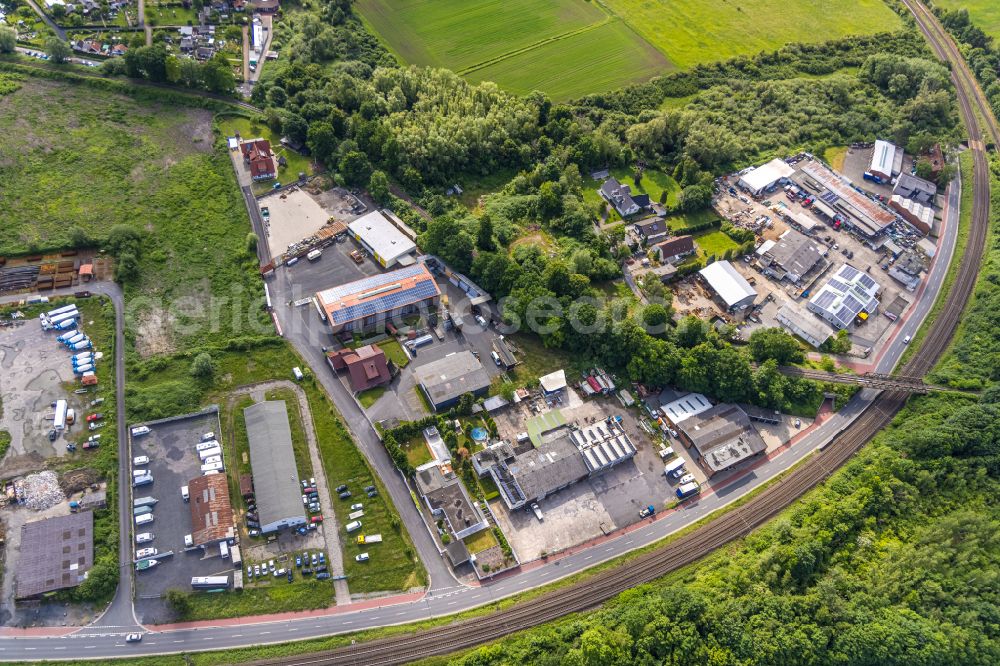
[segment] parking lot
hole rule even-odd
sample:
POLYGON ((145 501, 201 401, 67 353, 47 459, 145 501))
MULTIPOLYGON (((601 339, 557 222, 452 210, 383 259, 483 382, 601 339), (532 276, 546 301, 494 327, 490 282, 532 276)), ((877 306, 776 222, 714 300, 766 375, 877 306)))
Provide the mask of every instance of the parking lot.
POLYGON ((332 220, 347 224, 355 220, 368 210, 369 203, 343 188, 338 187, 322 190, 315 185, 326 181, 315 179, 306 185, 287 188, 260 196, 256 201, 262 212, 267 243, 271 255, 276 257, 288 251, 289 247, 311 236, 332 220))
POLYGON ((201 476, 201 464, 194 447, 204 432, 220 432, 219 416, 214 410, 198 414, 178 417, 150 425, 150 434, 131 438, 131 457, 147 456, 151 462, 145 466, 153 475, 154 483, 133 488, 133 497, 153 497, 158 500, 153 513, 154 523, 138 527, 133 524, 133 545, 135 533, 152 532, 154 541, 133 547, 154 547, 161 553, 172 552, 173 556, 155 558, 161 563, 145 572, 135 572, 136 612, 141 622, 162 621, 170 616, 160 597, 169 589, 191 590, 191 577, 232 574, 232 560, 222 560, 218 548, 184 550, 184 536, 192 532, 190 505, 181 497, 181 487, 186 486, 190 479, 201 476))

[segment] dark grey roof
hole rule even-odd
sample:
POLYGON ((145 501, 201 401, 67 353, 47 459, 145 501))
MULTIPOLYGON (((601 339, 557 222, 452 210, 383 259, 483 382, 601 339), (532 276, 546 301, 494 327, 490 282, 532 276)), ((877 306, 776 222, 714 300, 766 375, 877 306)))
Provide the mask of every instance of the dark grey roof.
POLYGON ((303 508, 287 410, 285 401, 266 401, 247 407, 244 411, 248 435, 253 482, 261 526, 265 526, 290 518, 303 516, 303 508))
POLYGON ((721 403, 683 421, 677 426, 691 442, 702 458, 703 466, 709 471, 709 475, 728 468, 746 459, 765 451, 766 445, 747 415, 738 405, 721 403))
POLYGON ((416 368, 415 375, 418 382, 427 394, 433 405, 441 405, 467 392, 476 393, 489 388, 490 378, 480 361, 474 357, 471 351, 463 350, 416 368))
POLYGON ((517 456, 509 468, 526 498, 531 499, 542 497, 565 486, 580 480, 588 476, 589 470, 580 451, 571 441, 567 432, 564 436, 557 437, 545 442, 538 448, 517 456))
POLYGON ((417 472, 416 476, 418 487, 433 511, 443 511, 451 527, 455 532, 459 532, 473 524, 479 523, 482 519, 477 513, 468 495, 465 491, 460 480, 452 473, 446 476, 442 473, 441 468, 435 465, 417 472))
POLYGON ((15 569, 16 598, 20 599, 34 597, 48 592, 77 586, 82 582, 93 564, 93 511, 82 511, 77 513, 27 523, 21 526, 20 558, 15 569))
POLYGON ((769 250, 765 253, 765 258, 769 258, 786 272, 798 276, 795 280, 803 276, 816 265, 822 257, 822 253, 816 241, 794 230, 790 230, 769 250))
POLYGON ((937 192, 937 186, 931 182, 913 175, 904 173, 899 176, 893 192, 907 198, 927 202, 932 201, 937 192))
MULTIPOLYGON (((632 207, 642 207, 631 194, 629 187, 620 183, 618 180, 612 177, 606 180, 600 188, 600 192, 604 198, 610 202, 623 217, 635 213, 632 207)), ((648 197, 646 197, 646 205, 648 205, 648 197)))
POLYGON ((453 539, 445 548, 446 554, 453 567, 457 566, 470 560, 470 555, 466 546, 461 540, 453 539))

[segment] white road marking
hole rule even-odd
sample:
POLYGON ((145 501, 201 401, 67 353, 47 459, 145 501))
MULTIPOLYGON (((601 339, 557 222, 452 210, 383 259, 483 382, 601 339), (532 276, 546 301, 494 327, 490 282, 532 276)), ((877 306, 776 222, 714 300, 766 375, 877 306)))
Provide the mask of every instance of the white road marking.
POLYGON ((230 637, 232 638, 239 638, 243 636, 243 634, 235 634, 230 637))
POLYGON ((587 555, 589 556, 583 557, 584 561, 587 561, 593 558, 593 556, 591 555, 587 555))
POLYGON ((270 631, 264 631, 260 632, 260 635, 267 635, 271 633, 270 631))

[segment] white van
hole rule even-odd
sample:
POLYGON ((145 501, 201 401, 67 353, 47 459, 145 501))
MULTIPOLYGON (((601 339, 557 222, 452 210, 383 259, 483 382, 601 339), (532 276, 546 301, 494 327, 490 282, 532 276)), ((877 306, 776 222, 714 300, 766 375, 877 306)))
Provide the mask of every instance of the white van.
POLYGON ((490 353, 493 360, 496 365, 499 366, 501 365, 501 361, 499 356, 496 351, 491 351, 490 353))
POLYGON ((196 445, 196 451, 199 452, 219 447, 218 441, 214 440, 210 440, 201 442, 196 445))
POLYGON ((661 460, 666 460, 671 457, 675 455, 675 453, 672 447, 666 447, 659 450, 659 455, 661 458, 661 460))
POLYGON ((678 457, 665 465, 664 470, 664 474, 668 477, 672 476, 676 478, 682 475, 685 463, 683 458, 678 457))
POLYGON ((362 527, 361 521, 354 521, 349 523, 345 527, 346 531, 349 533, 356 531, 362 527))
POLYGON ((152 513, 149 513, 134 517, 136 526, 140 526, 152 523, 154 520, 154 516, 152 513))
POLYGON ((182 498, 185 502, 189 501, 189 487, 185 485, 181 487, 181 494, 182 498))
POLYGON ((304 376, 300 368, 296 366, 292 368, 294 378, 298 381, 301 381, 304 377, 304 376))
POLYGON ((228 559, 230 554, 228 545, 226 541, 222 541, 220 544, 220 554, 222 559, 228 559))
POLYGON ((220 471, 224 469, 222 462, 219 462, 202 464, 201 471, 204 475, 204 473, 212 472, 216 472, 220 471))
POLYGON ((203 465, 210 465, 218 463, 221 464, 222 460, 221 456, 216 455, 214 456, 206 457, 203 461, 203 465))
POLYGON ((309 261, 315 261, 319 259, 322 255, 322 251, 319 249, 315 249, 310 251, 306 256, 309 261))

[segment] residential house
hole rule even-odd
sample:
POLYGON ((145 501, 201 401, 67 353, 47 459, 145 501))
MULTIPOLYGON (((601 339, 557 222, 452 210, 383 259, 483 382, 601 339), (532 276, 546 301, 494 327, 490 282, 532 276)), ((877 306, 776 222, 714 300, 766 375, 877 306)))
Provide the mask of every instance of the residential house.
POLYGON ((598 191, 601 196, 612 205, 623 219, 637 214, 650 205, 649 196, 645 194, 639 195, 632 195, 629 186, 621 183, 612 177, 606 180, 598 191))
POLYGON ((214 54, 214 51, 211 47, 201 46, 195 50, 195 56, 198 60, 205 61, 211 58, 214 54))
POLYGON ((277 173, 274 158, 269 141, 262 139, 241 142, 240 146, 245 164, 249 167, 252 180, 264 180, 277 177, 277 173))
POLYGON ((347 370, 349 381, 353 391, 358 392, 382 385, 391 380, 391 374, 385 354, 375 343, 355 349, 344 349, 336 351, 328 352, 328 359, 334 371, 347 370))
POLYGON ((653 243, 666 236, 669 232, 666 220, 656 217, 643 220, 633 225, 633 230, 643 243, 647 245, 653 243))
POLYGON ((661 263, 673 263, 695 252, 696 248, 692 235, 684 235, 669 239, 655 246, 661 263))

